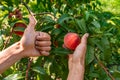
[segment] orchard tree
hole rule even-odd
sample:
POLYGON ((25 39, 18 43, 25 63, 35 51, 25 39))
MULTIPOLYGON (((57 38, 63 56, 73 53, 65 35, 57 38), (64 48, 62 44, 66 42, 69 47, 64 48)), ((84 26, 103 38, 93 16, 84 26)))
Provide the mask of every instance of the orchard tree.
POLYGON ((22 35, 23 34, 27 24, 29 23, 28 16, 30 11, 31 11, 35 14, 34 15, 38 22, 36 27, 36 31, 41 31, 49 33, 51 35, 52 49, 49 56, 45 57, 25 58, 24 58, 17 62, 2 74, 0 75, 0 79, 3 80, 65 80, 67 79, 68 71, 68 54, 73 54, 71 53, 75 50, 68 49, 63 47, 64 41, 64 36, 68 33, 76 33, 80 38, 84 33, 89 33, 88 43, 87 48, 85 67, 85 74, 84 79, 87 80, 119 80, 120 78, 120 16, 111 12, 104 11, 102 7, 104 5, 98 0, 1 0, 0 3, 0 49, 2 50, 16 42, 19 41, 22 35))

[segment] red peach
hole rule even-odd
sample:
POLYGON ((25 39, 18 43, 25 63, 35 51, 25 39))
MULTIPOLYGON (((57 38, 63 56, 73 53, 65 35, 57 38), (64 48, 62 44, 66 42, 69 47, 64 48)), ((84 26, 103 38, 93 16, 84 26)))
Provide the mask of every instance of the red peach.
POLYGON ((18 31, 14 31, 15 34, 21 36, 22 36, 24 32, 18 31))
POLYGON ((69 49, 71 50, 75 50, 75 48, 79 45, 81 41, 79 35, 76 33, 68 32, 70 33, 67 33, 64 37, 64 46, 69 49))
POLYGON ((24 29, 28 26, 24 23, 22 22, 18 22, 14 24, 13 28, 13 32, 17 35, 22 36, 24 32, 23 30, 18 30, 20 29, 16 30, 15 29, 15 28, 19 28, 18 27, 22 29, 24 29))

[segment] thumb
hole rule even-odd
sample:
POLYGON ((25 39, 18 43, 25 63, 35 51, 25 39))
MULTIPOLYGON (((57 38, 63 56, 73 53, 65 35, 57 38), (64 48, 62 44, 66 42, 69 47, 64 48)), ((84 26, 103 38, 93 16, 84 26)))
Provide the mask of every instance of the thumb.
POLYGON ((81 44, 82 44, 86 45, 87 43, 87 39, 89 35, 87 32, 86 34, 84 34, 81 40, 81 44))
POLYGON ((32 12, 29 16, 29 22, 28 27, 32 27, 35 28, 35 27, 37 23, 37 22, 36 18, 35 18, 33 13, 32 12))
POLYGON ((87 32, 86 34, 84 34, 81 40, 81 43, 78 45, 76 49, 79 50, 83 48, 84 47, 86 47, 87 43, 87 39, 89 35, 87 32))
POLYGON ((89 35, 87 32, 86 34, 84 34, 81 40, 81 42, 77 47, 75 50, 74 55, 75 57, 79 57, 84 58, 85 56, 87 44, 87 39, 89 35))
POLYGON ((24 32, 24 35, 29 35, 31 32, 32 34, 36 31, 34 29, 37 23, 37 21, 32 12, 29 16, 29 25, 28 23, 27 27, 24 32))

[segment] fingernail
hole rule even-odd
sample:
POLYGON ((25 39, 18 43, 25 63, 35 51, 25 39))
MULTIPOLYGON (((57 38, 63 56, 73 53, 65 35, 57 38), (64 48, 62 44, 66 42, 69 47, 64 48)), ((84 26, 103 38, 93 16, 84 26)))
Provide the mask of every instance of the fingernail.
POLYGON ((86 33, 86 37, 88 38, 89 37, 89 33, 86 33))

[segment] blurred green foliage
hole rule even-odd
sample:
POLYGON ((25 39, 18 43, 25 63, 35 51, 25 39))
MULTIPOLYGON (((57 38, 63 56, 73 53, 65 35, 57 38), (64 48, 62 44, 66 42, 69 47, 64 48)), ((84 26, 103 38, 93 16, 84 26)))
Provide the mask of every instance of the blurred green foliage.
MULTIPOLYGON (((30 8, 36 15, 36 18, 38 21, 36 28, 37 31, 43 31, 48 33, 51 35, 52 47, 51 45, 52 48, 50 56, 46 57, 38 57, 34 59, 32 65, 31 63, 31 68, 29 71, 29 80, 55 80, 59 79, 62 80, 66 80, 68 73, 68 63, 67 54, 71 53, 71 51, 63 48, 62 46, 63 44, 63 39, 65 34, 69 32, 74 32, 78 33, 81 37, 85 33, 89 33, 90 35, 88 41, 87 51, 86 58, 86 65, 85 80, 110 80, 110 78, 105 72, 99 64, 97 58, 96 60, 96 55, 100 61, 101 60, 111 74, 116 80, 120 80, 120 17, 119 15, 120 11, 119 0, 23 0, 30 8)), ((21 9, 23 16, 23 20, 28 21, 28 17, 29 13, 25 7, 21 2, 21 0, 1 0, 0 3, 0 15, 0 49, 2 50, 3 46, 4 46, 6 41, 10 35, 9 34, 12 28, 11 23, 15 23, 15 22, 8 18, 9 12, 13 11, 17 8, 21 9)), ((28 60, 27 58, 23 58, 10 68, 2 74, 0 75, 0 79, 3 80, 24 80, 25 78, 25 72, 27 68, 28 60)), ((9 41, 7 45, 7 47, 20 40, 20 37, 14 34, 13 34, 9 41)))

